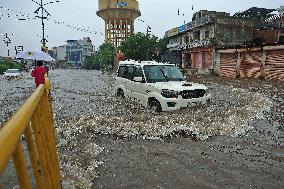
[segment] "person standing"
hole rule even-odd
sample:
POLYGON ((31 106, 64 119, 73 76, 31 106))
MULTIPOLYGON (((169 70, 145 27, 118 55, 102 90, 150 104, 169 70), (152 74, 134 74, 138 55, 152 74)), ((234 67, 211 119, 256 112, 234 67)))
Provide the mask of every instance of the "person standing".
POLYGON ((43 66, 43 62, 41 61, 37 61, 37 62, 36 66, 34 70, 32 70, 31 76, 35 78, 35 83, 37 88, 40 84, 45 84, 45 79, 44 75, 46 74, 46 71, 44 67, 43 66))

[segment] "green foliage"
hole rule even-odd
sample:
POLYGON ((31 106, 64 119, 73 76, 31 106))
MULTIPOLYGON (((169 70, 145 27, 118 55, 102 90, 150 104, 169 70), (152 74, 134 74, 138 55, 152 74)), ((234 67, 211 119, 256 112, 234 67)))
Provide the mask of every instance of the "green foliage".
POLYGON ((22 70, 22 65, 20 63, 16 63, 7 61, 0 61, 0 74, 2 74, 8 69, 18 69, 22 70))
POLYGON ((87 57, 85 60, 85 62, 83 66, 83 68, 91 70, 92 69, 98 70, 100 69, 100 65, 96 59, 94 55, 90 56, 92 57, 87 57))
POLYGON ((157 47, 160 51, 161 54, 166 54, 168 50, 167 47, 169 41, 168 38, 161 38, 163 39, 159 39, 159 41, 157 45, 157 47))
POLYGON ((125 55, 127 59, 140 60, 142 61, 147 60, 151 60, 153 57, 156 51, 158 37, 151 35, 147 35, 143 33, 139 32, 131 35, 121 44, 120 49, 125 55))
POLYGON ((6 64, 0 63, 0 74, 3 74, 8 68, 9 70, 9 66, 6 64))
POLYGON ((103 43, 99 48, 95 55, 86 58, 84 66, 85 69, 95 69, 97 70, 106 68, 111 64, 113 63, 115 52, 116 52, 114 47, 112 44, 108 43, 103 43))

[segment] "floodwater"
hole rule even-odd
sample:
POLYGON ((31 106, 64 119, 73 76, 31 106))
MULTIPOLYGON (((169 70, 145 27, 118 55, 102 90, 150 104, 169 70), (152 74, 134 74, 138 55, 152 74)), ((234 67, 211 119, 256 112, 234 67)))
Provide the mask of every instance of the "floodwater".
MULTIPOLYGON (((190 81, 202 83, 209 87, 212 98, 211 102, 206 105, 170 112, 155 114, 144 108, 132 102, 116 98, 113 91, 114 83, 114 74, 103 74, 97 71, 71 70, 51 70, 50 77, 52 84, 52 98, 57 130, 58 148, 62 169, 63 183, 66 188, 227 188, 284 188, 284 114, 282 110, 284 105, 284 91, 283 83, 257 80, 234 80, 210 76, 192 77, 190 81)), ((32 79, 27 73, 22 80, 8 80, 0 79, 0 100, 1 104, 0 121, 2 124, 31 93, 34 88, 32 79)))

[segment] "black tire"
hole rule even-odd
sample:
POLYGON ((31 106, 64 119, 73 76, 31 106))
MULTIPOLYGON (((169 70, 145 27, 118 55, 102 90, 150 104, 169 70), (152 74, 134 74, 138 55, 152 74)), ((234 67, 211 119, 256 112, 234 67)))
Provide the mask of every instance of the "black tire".
POLYGON ((125 98, 124 93, 122 89, 118 89, 117 92, 116 96, 120 98, 125 98))
POLYGON ((154 112, 158 112, 158 113, 162 111, 162 108, 160 103, 156 100, 153 100, 155 101, 151 101, 149 104, 151 110, 152 109, 154 112))

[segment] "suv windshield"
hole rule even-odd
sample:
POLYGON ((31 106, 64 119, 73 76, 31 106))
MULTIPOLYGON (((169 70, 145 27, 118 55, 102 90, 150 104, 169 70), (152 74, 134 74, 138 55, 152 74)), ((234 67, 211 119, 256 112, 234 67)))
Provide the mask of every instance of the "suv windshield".
POLYGON ((178 67, 169 65, 148 65, 144 66, 145 75, 148 83, 164 82, 173 81, 184 81, 184 78, 178 67))

